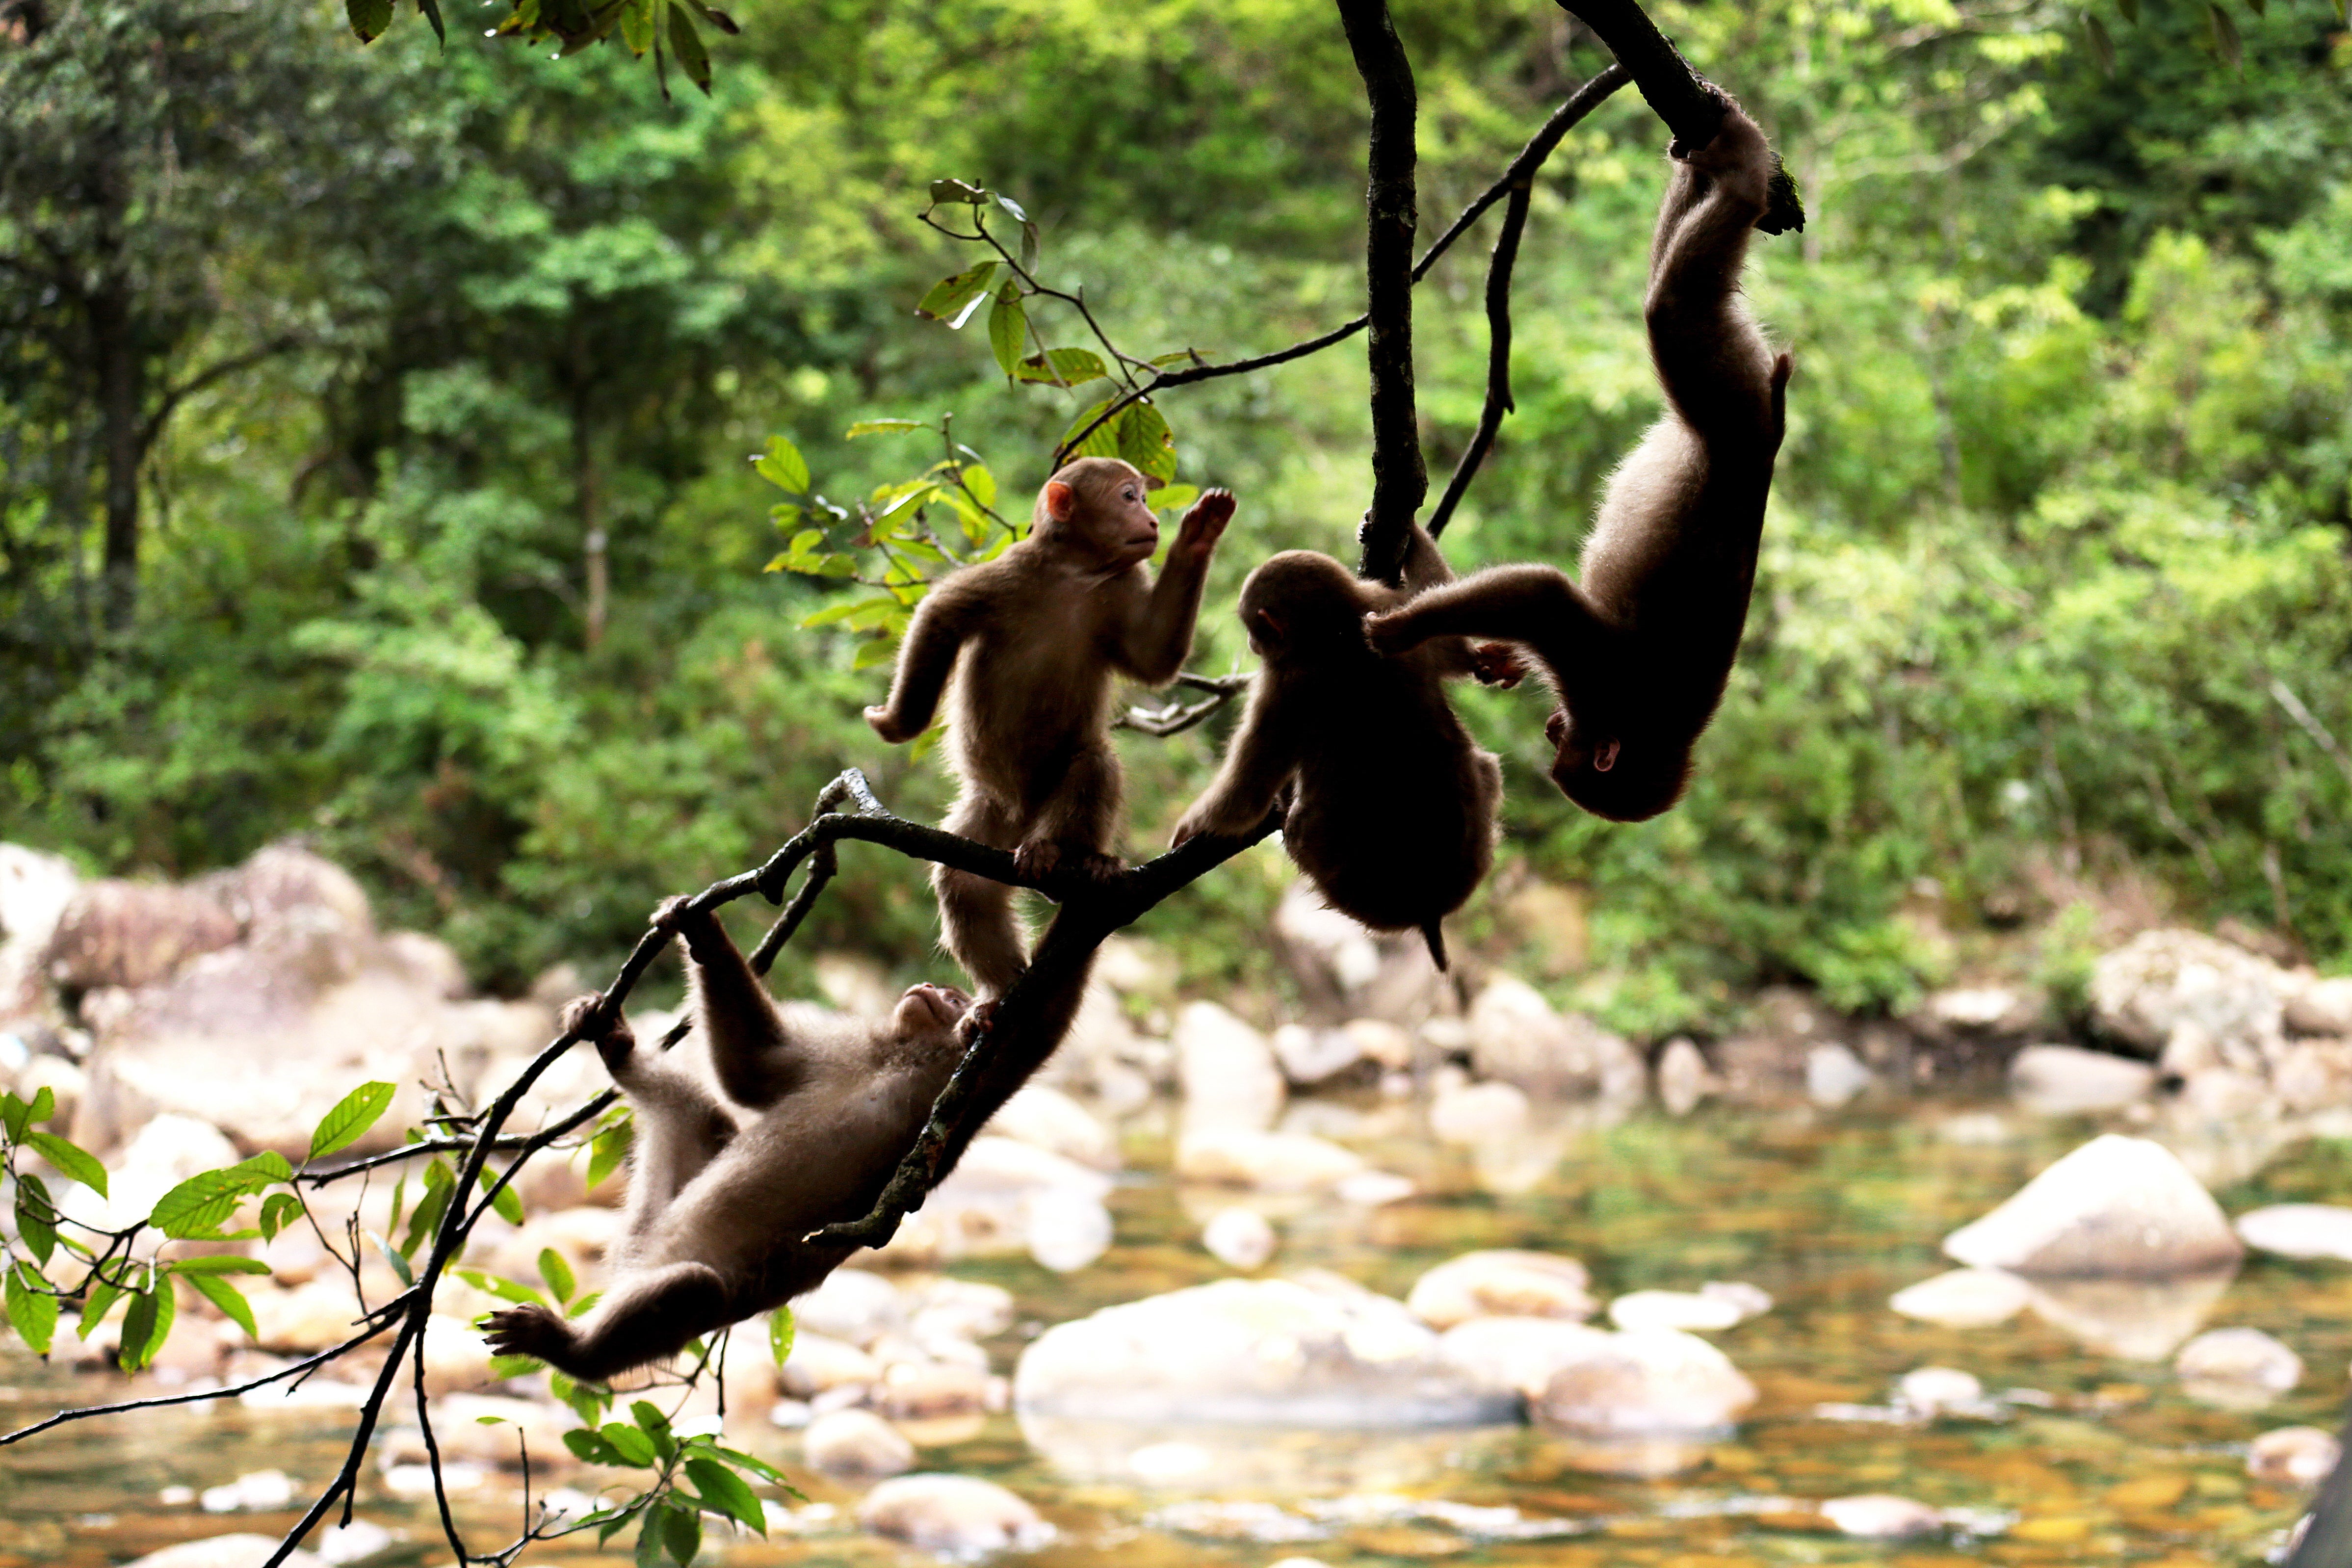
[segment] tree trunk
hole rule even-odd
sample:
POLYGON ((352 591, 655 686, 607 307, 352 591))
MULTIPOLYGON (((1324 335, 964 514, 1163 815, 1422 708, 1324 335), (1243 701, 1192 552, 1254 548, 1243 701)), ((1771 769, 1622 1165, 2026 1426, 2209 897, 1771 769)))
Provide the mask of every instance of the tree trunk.
POLYGON ((102 575, 103 614, 108 629, 118 631, 129 626, 136 609, 140 536, 139 468, 144 455, 141 419, 144 399, 144 364, 138 342, 130 279, 120 272, 110 274, 89 302, 89 319, 106 474, 102 575))
POLYGON ((600 645, 606 625, 609 588, 606 534, 602 525, 598 480, 593 449, 593 431, 588 388, 583 380, 576 384, 572 399, 572 423, 576 501, 583 542, 585 563, 584 647, 593 651, 600 645))

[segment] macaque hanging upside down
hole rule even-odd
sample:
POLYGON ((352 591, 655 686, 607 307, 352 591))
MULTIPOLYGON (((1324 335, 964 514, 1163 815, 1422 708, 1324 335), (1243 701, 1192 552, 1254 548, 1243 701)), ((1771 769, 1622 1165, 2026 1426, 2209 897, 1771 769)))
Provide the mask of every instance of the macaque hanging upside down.
MULTIPOLYGON (((1235 503, 1228 490, 1210 489, 1187 513, 1156 584, 1147 563, 1158 547, 1159 527, 1141 472, 1117 458, 1083 458, 1062 468, 1040 489, 1030 533, 994 561, 960 568, 930 589, 905 634, 889 697, 865 715, 886 742, 908 742, 929 727, 952 669, 950 747, 961 791, 943 827, 1013 853, 1021 869, 1034 876, 1064 865, 1103 875, 1120 868, 1111 850, 1120 816, 1123 775, 1108 733, 1114 673, 1156 687, 1174 679, 1189 653, 1206 569, 1235 503)), ((940 866, 933 872, 945 945, 988 1003, 1003 994, 1027 962, 1008 886, 940 866)))
POLYGON ((1546 733, 1557 749, 1551 777, 1570 798, 1603 818, 1638 822, 1670 809, 1685 788, 1695 742, 1718 707, 1743 630, 1755 573, 1766 502, 1784 428, 1784 395, 1792 361, 1770 349, 1738 293, 1749 233, 1766 208, 1774 159, 1759 128, 1734 105, 1706 147, 1670 149, 1676 161, 1656 227, 1645 312, 1654 361, 1669 409, 1613 475, 1580 563, 1580 584, 1548 564, 1498 565, 1370 619, 1370 638, 1383 652, 1402 653, 1437 635, 1496 637, 1527 645, 1545 665, 1559 700, 1546 733))

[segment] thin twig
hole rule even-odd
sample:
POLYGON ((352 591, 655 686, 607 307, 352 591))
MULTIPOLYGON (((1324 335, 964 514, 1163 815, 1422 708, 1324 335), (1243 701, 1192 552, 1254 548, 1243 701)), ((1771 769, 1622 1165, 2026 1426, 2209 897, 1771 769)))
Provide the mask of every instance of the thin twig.
POLYGON ((305 1375, 358 1348, 390 1327, 389 1320, 373 1325, 339 1345, 248 1381, 231 1385, 101 1405, 62 1410, 35 1424, 0 1435, 0 1447, 5 1447, 65 1424, 84 1419, 235 1397, 285 1379, 305 1375))
POLYGON ((1155 709, 1130 707, 1114 721, 1115 727, 1129 729, 1159 738, 1168 738, 1196 727, 1249 689, 1253 677, 1244 674, 1205 678, 1187 672, 1178 676, 1176 684, 1209 694, 1206 700, 1190 704, 1170 702, 1155 709))

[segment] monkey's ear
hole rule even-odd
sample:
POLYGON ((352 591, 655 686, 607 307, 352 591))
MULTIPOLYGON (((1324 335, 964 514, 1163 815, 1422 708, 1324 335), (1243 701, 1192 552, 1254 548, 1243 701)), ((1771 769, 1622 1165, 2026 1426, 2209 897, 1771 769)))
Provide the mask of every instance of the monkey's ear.
POLYGON ((1074 488, 1065 481, 1048 480, 1045 488, 1044 495, 1046 511, 1055 521, 1067 521, 1075 511, 1076 495, 1074 488))
POLYGON ((1262 607, 1250 613, 1244 619, 1245 628, 1252 637, 1269 648, 1278 648, 1284 640, 1281 623, 1271 611, 1262 607))

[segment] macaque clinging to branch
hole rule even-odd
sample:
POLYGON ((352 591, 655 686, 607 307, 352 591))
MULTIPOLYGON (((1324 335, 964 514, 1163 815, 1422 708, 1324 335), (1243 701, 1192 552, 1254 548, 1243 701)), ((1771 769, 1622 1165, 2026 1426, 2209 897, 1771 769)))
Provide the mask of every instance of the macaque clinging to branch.
POLYGON ((1738 291, 1750 230, 1766 210, 1775 161, 1759 128, 1734 105, 1706 146, 1670 148, 1675 164, 1655 231, 1645 313, 1654 361, 1669 409, 1613 475, 1580 563, 1580 584, 1547 564, 1502 565, 1424 594, 1368 623, 1373 644, 1398 655, 1440 635, 1498 637, 1528 645, 1546 666, 1560 701, 1546 730, 1557 751, 1551 776, 1569 797, 1601 817, 1639 822, 1671 808, 1686 784, 1694 744, 1718 706, 1744 626, 1775 458, 1782 438, 1790 355, 1772 353, 1738 291))
POLYGON ((1199 833, 1237 837, 1255 827, 1290 789, 1282 837, 1291 857, 1334 908, 1376 931, 1420 931, 1441 969, 1446 963, 1439 921, 1465 902, 1490 867, 1502 782, 1497 760, 1474 743, 1447 702, 1442 682, 1448 675, 1472 675, 1510 685, 1518 679, 1518 663, 1507 649, 1440 637, 1394 659, 1376 655, 1363 631, 1366 614, 1412 601, 1410 595, 1452 578, 1433 541, 1415 526, 1408 542, 1402 591, 1356 577, 1336 560, 1312 551, 1282 552, 1260 565, 1244 584, 1239 613, 1263 665, 1219 774, 1174 830, 1178 845, 1199 833))
MULTIPOLYGON (((1086 457, 1063 467, 1040 489, 1030 534, 993 561, 961 568, 930 589, 907 629, 888 700, 865 715, 886 742, 908 742, 929 726, 952 669, 950 757, 961 788, 943 827, 1012 853, 1023 871, 1035 875, 1064 866, 1099 875, 1119 869, 1111 849, 1119 819, 1123 777, 1108 732, 1113 673, 1155 687, 1173 679, 1189 653, 1207 564, 1234 507, 1230 491, 1211 489, 1187 513, 1156 584, 1147 563, 1158 547, 1159 527, 1141 472, 1119 459, 1086 457)), ((1026 958, 1008 886, 940 865, 933 869, 945 946, 991 1003, 1021 974, 1026 958)))

